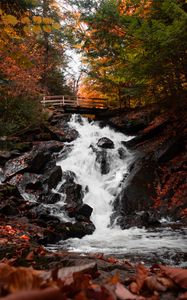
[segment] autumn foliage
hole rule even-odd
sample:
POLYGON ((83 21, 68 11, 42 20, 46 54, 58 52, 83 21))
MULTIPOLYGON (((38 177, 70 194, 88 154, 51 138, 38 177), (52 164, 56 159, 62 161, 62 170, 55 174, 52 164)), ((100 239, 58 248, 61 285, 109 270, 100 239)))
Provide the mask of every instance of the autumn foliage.
MULTIPOLYGON (((135 271, 134 276, 127 277, 124 282, 121 282, 119 274, 113 275, 99 281, 100 273, 95 262, 71 267, 57 268, 49 271, 35 270, 31 268, 18 267, 18 268, 13 267, 6 263, 0 263, 0 291, 1 299, 13 300, 30 299, 46 300, 57 299, 66 299, 87 300, 91 299, 102 300, 150 300, 159 300, 165 295, 165 299, 174 299, 171 292, 175 294, 178 300, 186 299, 185 289, 187 289, 187 270, 179 268, 175 268, 159 265, 155 265, 148 269, 144 265, 140 264, 136 266, 131 266, 131 269, 135 271)), ((123 268, 123 262, 121 262, 121 268, 123 268)))

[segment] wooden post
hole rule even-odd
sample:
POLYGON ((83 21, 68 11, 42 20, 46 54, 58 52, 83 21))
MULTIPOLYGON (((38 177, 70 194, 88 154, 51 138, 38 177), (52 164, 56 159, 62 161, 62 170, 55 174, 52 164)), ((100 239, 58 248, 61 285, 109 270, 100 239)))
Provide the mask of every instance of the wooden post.
POLYGON ((43 103, 45 109, 45 101, 46 99, 44 95, 43 100, 44 102, 43 103))

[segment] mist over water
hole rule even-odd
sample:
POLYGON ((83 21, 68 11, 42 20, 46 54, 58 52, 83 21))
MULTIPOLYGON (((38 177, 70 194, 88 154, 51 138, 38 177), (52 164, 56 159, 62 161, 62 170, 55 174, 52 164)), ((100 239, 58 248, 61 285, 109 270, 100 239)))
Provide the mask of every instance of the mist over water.
MULTIPOLYGON (((120 256, 139 255, 143 257, 152 253, 156 253, 156 255, 166 255, 166 261, 171 259, 178 251, 183 253, 187 251, 187 243, 184 230, 178 230, 174 231, 165 225, 165 227, 156 231, 148 231, 144 229, 133 228, 126 230, 122 230, 116 225, 111 226, 110 221, 110 217, 113 211, 113 202, 125 183, 125 178, 128 176, 129 168, 134 159, 133 154, 120 142, 128 140, 132 138, 106 127, 100 128, 97 122, 90 122, 86 119, 73 115, 69 125, 79 132, 79 137, 74 141, 67 144, 73 147, 67 157, 58 162, 63 171, 73 171, 76 175, 76 182, 83 186, 86 191, 83 202, 89 205, 93 208, 91 219, 96 228, 94 233, 81 239, 75 238, 69 239, 60 243, 55 247, 60 248, 64 247, 69 250, 82 253, 99 252, 106 254, 114 254, 120 256), (110 162, 110 173, 103 175, 101 174, 100 165, 96 160, 96 153, 93 148, 100 150, 97 146, 97 142, 101 137, 106 137, 110 139, 114 142, 114 149, 107 149, 107 155, 110 162), (125 154, 123 159, 119 156, 118 148, 123 148, 125 154)), ((166 225, 168 220, 164 220, 166 225)))

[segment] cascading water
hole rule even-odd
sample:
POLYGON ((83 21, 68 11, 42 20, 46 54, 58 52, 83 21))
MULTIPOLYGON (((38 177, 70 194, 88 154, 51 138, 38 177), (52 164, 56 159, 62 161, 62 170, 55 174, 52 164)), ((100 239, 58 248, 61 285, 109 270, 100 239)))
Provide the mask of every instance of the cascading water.
MULTIPOLYGON (((91 219, 96 228, 94 233, 81 239, 76 238, 61 242, 56 247, 64 247, 69 250, 85 253, 86 252, 101 252, 107 254, 126 255, 130 254, 135 255, 139 253, 142 258, 146 253, 156 252, 158 256, 166 252, 170 258, 178 251, 187 251, 186 242, 184 238, 184 232, 173 232, 167 228, 164 229, 160 232, 148 231, 144 229, 132 228, 128 230, 121 230, 117 225, 110 226, 110 219, 113 209, 112 203, 120 191, 123 181, 124 186, 129 167, 133 160, 133 154, 129 152, 121 142, 129 140, 131 138, 121 133, 116 132, 108 127, 104 127, 100 128, 98 122, 90 122, 84 118, 79 119, 75 114, 68 125, 79 131, 79 137, 74 141, 68 144, 72 148, 67 157, 59 161, 57 164, 60 165, 63 171, 73 171, 76 175, 76 181, 85 188, 87 192, 84 197, 83 202, 89 205, 93 208, 91 219), (101 174, 101 167, 96 158, 98 148, 97 143, 101 137, 106 137, 112 140, 114 144, 114 149, 107 149, 107 159, 111 168, 107 174, 101 174), (123 158, 119 154, 119 147, 123 152, 123 158)), ((64 214, 60 216, 64 218, 64 214)))

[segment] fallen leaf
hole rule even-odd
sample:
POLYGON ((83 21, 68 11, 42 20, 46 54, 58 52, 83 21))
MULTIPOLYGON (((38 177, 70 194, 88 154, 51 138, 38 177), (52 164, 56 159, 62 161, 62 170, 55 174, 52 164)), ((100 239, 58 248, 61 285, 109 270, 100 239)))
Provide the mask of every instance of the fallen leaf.
POLYGON ((6 244, 8 241, 8 239, 6 238, 0 238, 0 245, 6 244))
POLYGON ((158 292, 162 291, 163 292, 167 290, 167 287, 164 286, 158 281, 156 276, 148 276, 145 280, 145 284, 148 288, 150 290, 154 292, 154 291, 158 291, 158 292))
POLYGON ((24 235, 20 236, 20 238, 26 240, 30 240, 30 236, 29 238, 27 235, 24 235))
POLYGON ((121 300, 144 300, 145 298, 131 293, 127 288, 120 283, 117 283, 116 286, 115 293, 117 297, 121 300))
POLYGON ((59 269, 52 271, 52 277, 54 280, 58 279, 63 280, 68 277, 74 274, 74 273, 85 274, 89 274, 93 276, 93 277, 97 277, 98 276, 97 265, 96 263, 89 263, 91 264, 87 264, 79 266, 67 267, 59 269))
POLYGON ((185 289, 186 287, 187 289, 187 269, 177 268, 176 268, 165 266, 159 265, 160 269, 170 278, 181 287, 185 289))
POLYGON ((182 294, 176 299, 179 300, 187 300, 187 292, 186 292, 182 294))
POLYGON ((43 278, 39 275, 44 271, 39 271, 28 268, 21 267, 17 268, 2 263, 1 265, 0 263, 0 277, 1 281, 0 282, 0 286, 2 290, 6 291, 6 293, 11 293, 23 290, 29 290, 33 289, 40 288, 43 283, 43 278))
POLYGON ((26 260, 29 261, 33 261, 34 259, 34 253, 32 250, 31 253, 30 251, 26 257, 26 260))
POLYGON ((176 286, 173 280, 169 278, 165 277, 161 277, 157 276, 157 278, 158 282, 159 282, 168 289, 171 289, 176 287, 176 286))
POLYGON ((55 288, 47 288, 49 289, 41 290, 42 291, 38 290, 19 292, 2 298, 0 296, 0 300, 38 300, 66 300, 67 298, 61 293, 59 289, 55 288))
POLYGON ((144 283, 144 281, 148 274, 148 271, 143 264, 139 264, 136 269, 136 278, 134 283, 133 281, 130 285, 130 290, 132 293, 139 294, 140 291, 144 283))
POLYGON ((116 285, 120 280, 120 276, 119 272, 116 272, 116 274, 108 279, 107 282, 112 285, 116 285))

